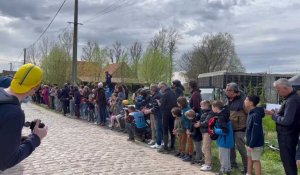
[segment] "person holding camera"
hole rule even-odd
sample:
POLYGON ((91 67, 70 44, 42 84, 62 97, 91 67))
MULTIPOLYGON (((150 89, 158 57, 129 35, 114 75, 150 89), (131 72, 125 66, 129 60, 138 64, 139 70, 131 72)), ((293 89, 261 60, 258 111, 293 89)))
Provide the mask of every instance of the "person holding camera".
POLYGON ((41 69, 37 66, 32 64, 25 64, 17 71, 9 87, 5 89, 1 88, 0 89, 0 138, 1 142, 0 147, 0 171, 3 171, 14 166, 19 163, 26 158, 40 145, 41 141, 47 134, 47 127, 43 128, 39 128, 40 122, 41 121, 37 120, 36 124, 31 133, 24 141, 21 141, 21 137, 22 129, 24 125, 25 121, 25 116, 20 104, 25 98, 34 94, 36 90, 38 90, 42 80, 43 73, 41 69))

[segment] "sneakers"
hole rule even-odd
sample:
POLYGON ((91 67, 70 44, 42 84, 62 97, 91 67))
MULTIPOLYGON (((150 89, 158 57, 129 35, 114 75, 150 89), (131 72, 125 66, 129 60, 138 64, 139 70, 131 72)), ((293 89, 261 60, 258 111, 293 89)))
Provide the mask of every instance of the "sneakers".
POLYGON ((205 165, 205 164, 201 166, 200 170, 203 171, 211 171, 212 169, 212 167, 208 165, 205 165))
POLYGON ((188 162, 192 161, 192 156, 188 155, 182 159, 184 162, 188 162))
POLYGON ((156 142, 153 140, 152 140, 147 144, 150 145, 154 145, 156 142))
POLYGON ((174 155, 176 157, 180 157, 181 153, 179 152, 178 152, 174 155))
POLYGON ((182 158, 186 156, 184 153, 181 153, 179 157, 179 158, 183 159, 182 158))
POLYGON ((157 149, 161 149, 163 147, 161 145, 155 144, 151 146, 150 147, 150 148, 157 149))

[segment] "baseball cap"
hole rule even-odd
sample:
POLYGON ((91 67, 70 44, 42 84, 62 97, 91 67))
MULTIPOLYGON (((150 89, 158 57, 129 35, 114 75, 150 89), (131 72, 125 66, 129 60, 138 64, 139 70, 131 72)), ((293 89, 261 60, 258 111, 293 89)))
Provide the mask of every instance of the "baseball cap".
POLYGON ((14 93, 21 94, 28 92, 32 89, 38 86, 42 82, 43 72, 40 67, 30 63, 29 63, 21 66, 14 76, 10 86, 14 93))
POLYGON ((5 77, 7 76, 3 77, 0 77, 0 87, 4 88, 8 88, 10 86, 12 79, 11 77, 5 77))

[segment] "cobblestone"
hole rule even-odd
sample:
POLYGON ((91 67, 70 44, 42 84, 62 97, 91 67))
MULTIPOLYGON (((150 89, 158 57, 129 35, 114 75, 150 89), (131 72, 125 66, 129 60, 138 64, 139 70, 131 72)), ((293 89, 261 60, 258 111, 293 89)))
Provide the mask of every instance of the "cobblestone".
MULTIPOLYGON (((200 167, 186 163, 171 155, 161 154, 139 142, 132 143, 127 142, 127 135, 116 132, 94 125, 89 124, 86 122, 75 119, 71 119, 32 104, 24 104, 23 106, 26 116, 26 121, 30 121, 36 118, 41 119, 49 128, 47 137, 43 140, 41 145, 36 149, 32 155, 18 165, 0 174, 3 175, 57 175, 71 175, 75 174, 86 175, 92 174, 115 175, 119 174, 128 175, 193 175, 197 174, 202 175, 208 175, 213 173, 205 173, 200 171, 200 167)), ((29 133, 29 129, 25 128, 23 132, 25 134, 29 133)))

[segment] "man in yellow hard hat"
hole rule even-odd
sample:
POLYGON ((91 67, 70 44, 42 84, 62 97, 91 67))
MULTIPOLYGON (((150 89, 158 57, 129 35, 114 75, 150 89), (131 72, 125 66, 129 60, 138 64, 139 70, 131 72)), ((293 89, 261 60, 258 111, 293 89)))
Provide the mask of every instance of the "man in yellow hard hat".
POLYGON ((33 95, 40 85, 42 80, 43 72, 38 66, 31 64, 25 64, 17 71, 13 78, 9 87, 5 89, 0 88, 0 138, 1 142, 0 147, 0 171, 3 171, 17 164, 26 158, 40 145, 41 141, 47 134, 47 127, 39 128, 40 121, 38 120, 31 134, 27 138, 26 140, 21 142, 21 134, 23 126, 25 121, 25 117, 24 113, 21 108, 21 102, 27 97, 33 95))

